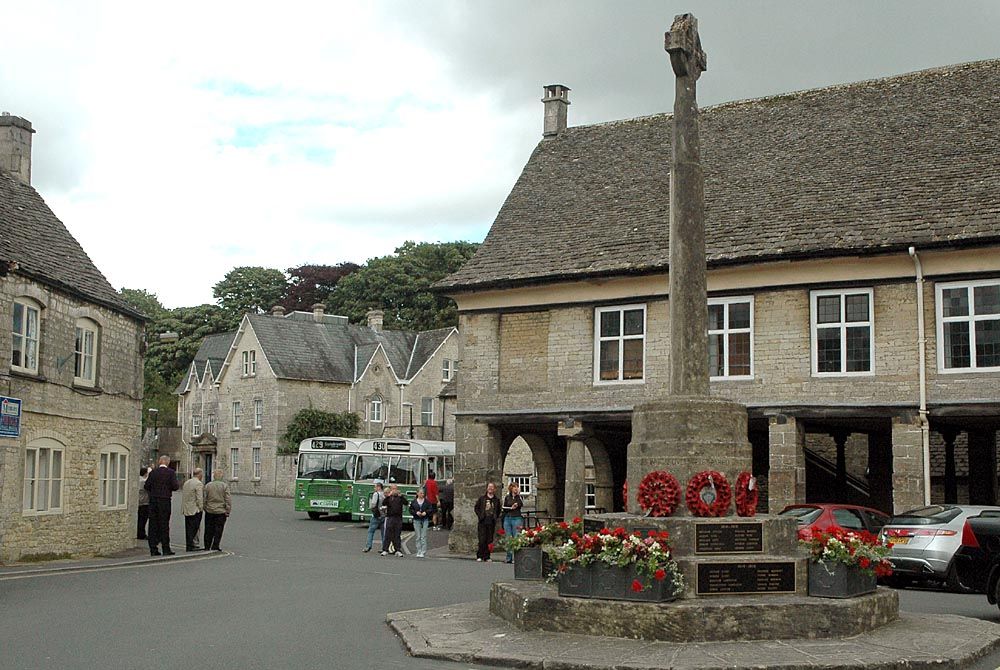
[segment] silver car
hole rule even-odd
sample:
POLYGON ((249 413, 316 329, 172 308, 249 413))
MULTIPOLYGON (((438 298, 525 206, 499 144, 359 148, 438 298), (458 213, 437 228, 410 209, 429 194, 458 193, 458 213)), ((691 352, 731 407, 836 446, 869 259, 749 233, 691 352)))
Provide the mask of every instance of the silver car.
POLYGON ((893 543, 889 559, 893 567, 893 576, 885 580, 890 584, 902 586, 915 582, 936 581, 944 582, 951 590, 964 591, 958 579, 952 560, 961 543, 963 526, 968 517, 991 512, 1000 514, 1000 507, 940 504, 915 509, 894 516, 880 533, 880 537, 893 543))

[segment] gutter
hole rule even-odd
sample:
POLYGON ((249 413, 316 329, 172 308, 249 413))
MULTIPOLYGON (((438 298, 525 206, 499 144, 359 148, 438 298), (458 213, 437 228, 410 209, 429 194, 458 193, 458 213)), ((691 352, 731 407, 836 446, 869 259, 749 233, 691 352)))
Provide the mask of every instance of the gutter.
POLYGON ((919 406, 918 411, 921 431, 922 447, 923 490, 924 505, 930 505, 931 495, 929 425, 927 405, 926 360, 926 335, 924 305, 924 279, 921 262, 915 247, 910 245, 907 252, 914 262, 915 270, 915 276, 917 315, 918 380, 919 390, 919 406))

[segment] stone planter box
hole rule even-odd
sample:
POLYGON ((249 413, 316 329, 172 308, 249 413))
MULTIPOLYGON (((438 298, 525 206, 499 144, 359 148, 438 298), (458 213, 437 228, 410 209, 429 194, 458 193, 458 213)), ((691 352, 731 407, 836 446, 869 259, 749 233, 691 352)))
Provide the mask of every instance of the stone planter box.
POLYGON ((866 575, 856 566, 850 566, 840 563, 816 562, 810 561, 808 571, 808 596, 834 598, 851 598, 876 591, 876 577, 872 575, 866 575))
POLYGON ((549 557, 539 545, 518 550, 513 553, 514 578, 520 580, 544 580, 554 567, 549 557))
POLYGON ((608 566, 597 562, 585 567, 573 566, 560 575, 558 581, 558 592, 560 596, 643 602, 668 602, 677 598, 672 583, 654 581, 640 592, 633 591, 631 586, 634 579, 642 580, 634 566, 623 568, 608 566))

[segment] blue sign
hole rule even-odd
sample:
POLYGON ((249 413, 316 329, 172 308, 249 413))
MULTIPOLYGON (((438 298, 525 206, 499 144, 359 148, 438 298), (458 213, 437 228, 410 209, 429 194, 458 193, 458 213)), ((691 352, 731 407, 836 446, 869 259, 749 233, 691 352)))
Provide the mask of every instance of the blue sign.
POLYGON ((0 396, 0 437, 20 437, 21 408, 21 399, 0 396))

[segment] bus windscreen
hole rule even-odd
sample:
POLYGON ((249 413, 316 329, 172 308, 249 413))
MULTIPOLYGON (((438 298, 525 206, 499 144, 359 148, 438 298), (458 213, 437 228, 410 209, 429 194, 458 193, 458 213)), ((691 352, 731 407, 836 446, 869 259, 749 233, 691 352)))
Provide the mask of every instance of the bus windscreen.
POLYGON ((355 456, 346 454, 306 453, 301 453, 299 459, 299 477, 305 478, 309 477, 323 479, 337 479, 346 480, 353 479, 355 456))

